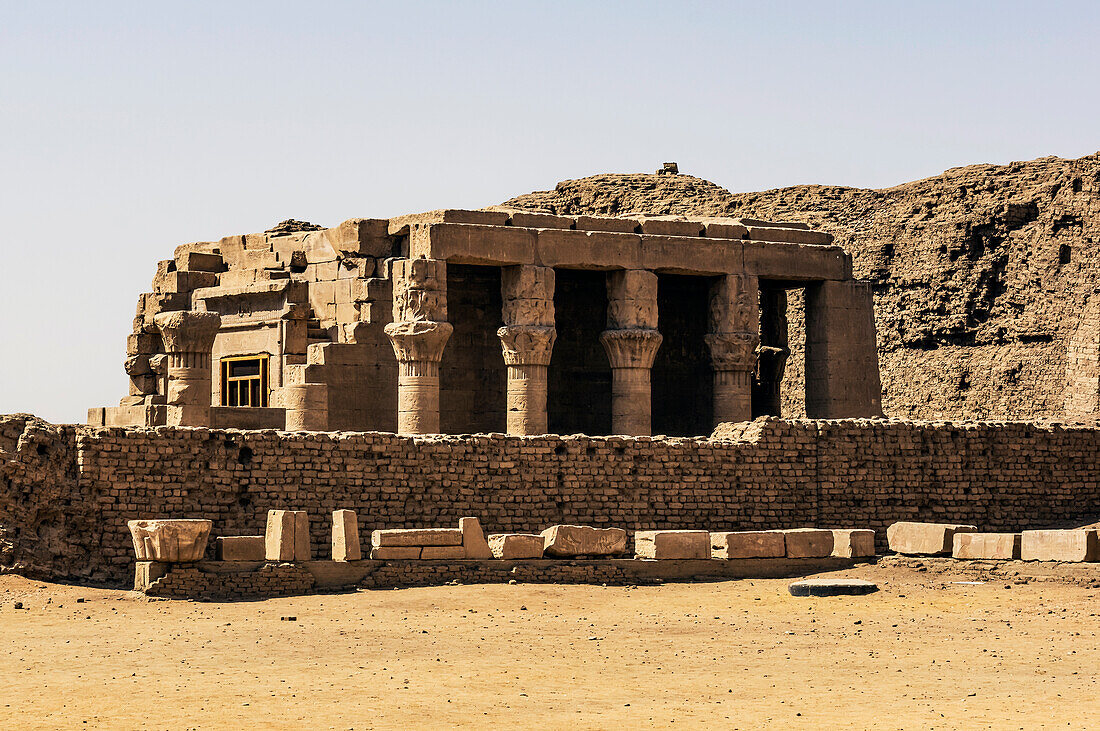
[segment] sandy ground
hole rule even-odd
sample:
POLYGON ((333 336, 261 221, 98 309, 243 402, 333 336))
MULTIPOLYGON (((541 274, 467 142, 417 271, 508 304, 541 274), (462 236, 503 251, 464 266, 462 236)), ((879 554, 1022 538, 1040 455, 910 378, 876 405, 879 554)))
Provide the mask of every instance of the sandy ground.
POLYGON ((1100 728, 1100 589, 1049 582, 964 584, 966 576, 932 575, 907 568, 866 566, 838 573, 877 580, 883 591, 865 597, 795 598, 786 593, 787 580, 751 580, 642 587, 508 585, 435 587, 220 604, 144 600, 123 592, 39 583, 11 576, 0 577, 0 724, 1 728, 441 728, 459 726, 556 729, 685 727, 734 728, 1100 728))

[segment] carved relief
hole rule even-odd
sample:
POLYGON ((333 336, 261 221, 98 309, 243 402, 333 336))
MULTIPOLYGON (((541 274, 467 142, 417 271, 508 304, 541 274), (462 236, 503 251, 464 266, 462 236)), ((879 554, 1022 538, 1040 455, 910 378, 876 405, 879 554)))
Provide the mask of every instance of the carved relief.
POLYGON ((414 321, 410 322, 396 322, 387 324, 384 329, 391 342, 396 358, 400 362, 440 362, 444 347, 453 331, 453 326, 446 322, 414 321))
POLYGON ((750 275, 732 274, 724 276, 712 287, 709 312, 709 332, 714 333, 747 332, 755 333, 759 332, 759 299, 757 277, 750 275))
POLYGON ((609 330, 634 329, 656 330, 658 313, 657 306, 657 276, 652 272, 641 270, 622 270, 612 272, 607 275, 608 306, 607 315, 607 326, 609 330))
POLYGON ((508 326, 519 325, 529 325, 553 327, 555 323, 555 315, 553 299, 555 286, 554 270, 549 267, 525 266, 512 266, 502 268, 502 297, 503 301, 502 314, 504 323, 508 326))
POLYGON ((732 333, 710 333, 705 336, 705 341, 710 351, 712 365, 716 371, 741 370, 751 370, 755 367, 757 350, 759 343, 759 336, 754 333, 744 332, 732 333))
POLYGON ((445 322, 447 318, 446 285, 446 263, 440 260, 418 259, 404 259, 393 262, 393 318, 395 322, 445 322))

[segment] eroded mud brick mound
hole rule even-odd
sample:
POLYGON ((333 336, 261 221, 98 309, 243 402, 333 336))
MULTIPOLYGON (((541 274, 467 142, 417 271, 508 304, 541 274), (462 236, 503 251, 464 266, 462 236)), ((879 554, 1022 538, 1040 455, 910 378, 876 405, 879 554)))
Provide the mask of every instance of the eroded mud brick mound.
MULTIPOLYGON (((1095 420, 1097 412, 1100 348, 1100 296, 1093 293, 1100 237, 1100 153, 1073 160, 1050 157, 1027 162, 954 168, 938 176, 880 190, 813 185, 737 194, 690 175, 602 175, 560 182, 553 190, 518 196, 504 205, 559 214, 619 214, 634 213, 731 216, 800 221, 835 235, 835 242, 853 255, 855 276, 873 281, 885 412, 895 417, 1095 420)), ((784 415, 802 415, 803 307, 792 291, 789 306, 791 356, 782 388, 784 415)))

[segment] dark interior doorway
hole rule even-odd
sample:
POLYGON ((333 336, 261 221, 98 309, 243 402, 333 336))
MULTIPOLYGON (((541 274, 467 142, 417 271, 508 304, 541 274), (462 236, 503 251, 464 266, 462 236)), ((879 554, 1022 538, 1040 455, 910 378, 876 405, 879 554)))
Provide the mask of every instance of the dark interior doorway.
POLYGON ((447 264, 448 319, 455 328, 443 352, 440 376, 440 430, 450 434, 504 432, 506 428, 506 401, 507 373, 497 332, 502 323, 501 271, 498 267, 447 264))
POLYGON ((708 436, 713 430, 713 371, 705 338, 712 279, 707 277, 666 274, 658 274, 658 328, 664 339, 657 352, 652 372, 652 433, 673 436, 708 436))
POLYGON ((548 427, 550 432, 561 434, 582 433, 592 435, 605 435, 611 433, 611 373, 608 359, 598 337, 606 326, 607 299, 605 274, 599 271, 556 270, 555 304, 557 336, 548 371, 548 427))

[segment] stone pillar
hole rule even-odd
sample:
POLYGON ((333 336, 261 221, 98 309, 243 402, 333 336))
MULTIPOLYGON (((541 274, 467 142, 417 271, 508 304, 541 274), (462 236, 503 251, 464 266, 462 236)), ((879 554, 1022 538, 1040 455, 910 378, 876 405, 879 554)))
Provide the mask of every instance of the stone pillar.
POLYGON ((649 435, 651 431, 651 370, 656 353, 663 339, 657 329, 657 278, 654 273, 642 270, 622 270, 609 273, 607 277, 608 302, 607 329, 600 334, 600 341, 608 356, 612 370, 612 431, 616 434, 636 436, 649 435))
POLYGON ((504 360, 507 367, 507 433, 521 435, 545 434, 548 428, 547 403, 547 372, 556 336, 554 302, 555 275, 553 268, 536 266, 511 266, 502 268, 503 326, 496 332, 501 341, 504 360))
POLYGON ((752 377, 756 362, 756 353, 759 342, 759 299, 757 277, 746 274, 732 274, 722 277, 712 286, 709 313, 709 333, 704 337, 710 351, 714 375, 714 424, 752 420, 752 377))
POLYGON ((285 385, 282 389, 281 399, 285 412, 285 430, 290 431, 328 431, 328 386, 324 383, 295 383, 285 385))
POLYGON ((439 433, 440 408, 439 393, 440 364, 444 348, 454 328, 446 320, 446 261, 430 259, 402 259, 393 262, 392 274, 393 288, 393 322, 384 326, 398 360, 398 433, 405 434, 439 433))
POLYGON ((154 318, 154 323, 161 333, 168 358, 166 399, 167 407, 167 426, 209 426, 212 391, 211 355, 214 340, 220 326, 220 317, 217 313, 194 311, 159 312, 154 318))
POLYGON ((846 281, 822 281, 808 287, 806 291, 806 412, 808 417, 825 419, 878 417, 882 415, 880 374, 877 353, 872 291, 868 282, 846 281))

